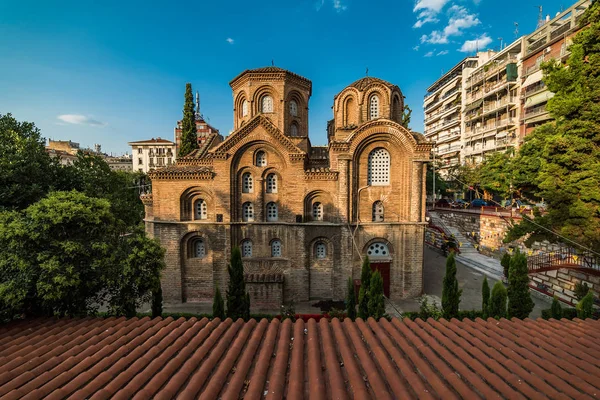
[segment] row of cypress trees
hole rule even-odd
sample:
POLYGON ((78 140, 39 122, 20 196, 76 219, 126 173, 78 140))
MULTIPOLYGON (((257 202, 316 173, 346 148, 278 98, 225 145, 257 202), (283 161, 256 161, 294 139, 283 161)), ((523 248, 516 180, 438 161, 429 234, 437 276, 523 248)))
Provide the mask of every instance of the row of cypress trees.
MULTIPOLYGON (((372 317, 377 320, 385 315, 385 308, 384 287, 382 275, 379 271, 371 271, 370 262, 367 256, 364 257, 361 272, 361 285, 359 290, 358 303, 358 316, 363 319, 372 317)), ((348 318, 353 320, 357 317, 355 292, 352 278, 349 276, 347 286, 346 310, 348 318)))
POLYGON ((234 320, 241 318, 248 322, 250 315, 250 298, 248 293, 246 292, 245 285, 241 252, 238 247, 234 247, 231 254, 230 265, 228 266, 229 280, 227 293, 226 296, 227 308, 225 311, 225 302, 218 287, 216 289, 213 301, 213 318, 219 318, 222 320, 228 317, 234 320))

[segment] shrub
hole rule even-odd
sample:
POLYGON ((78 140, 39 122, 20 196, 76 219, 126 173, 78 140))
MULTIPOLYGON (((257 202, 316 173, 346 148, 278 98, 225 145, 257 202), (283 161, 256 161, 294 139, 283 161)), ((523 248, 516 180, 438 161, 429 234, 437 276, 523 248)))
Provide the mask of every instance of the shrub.
POLYGON ((294 323, 296 319, 295 306, 293 301, 292 301, 286 305, 281 305, 281 320, 290 319, 291 319, 294 323))
POLYGON ((484 278, 482 285, 482 314, 483 318, 487 318, 490 298, 490 290, 486 275, 484 278))
POLYGON ((592 291, 588 291, 588 293, 578 302, 576 307, 577 311, 577 317, 581 319, 592 318, 593 314, 593 307, 594 299, 592 291))
MULTIPOLYGON (((420 309, 419 313, 413 313, 416 314, 414 318, 410 318, 413 319, 420 318, 424 320, 431 318, 437 320, 442 317, 442 312, 437 305, 433 300, 430 304, 427 296, 422 296, 420 303, 420 309)), ((405 315, 412 314, 410 313, 406 313, 405 315)))
POLYGON ((562 317, 562 308, 559 301, 557 297, 554 297, 552 302, 551 311, 551 317, 555 319, 560 320, 562 317))
POLYGON ((533 309, 534 305, 529 288, 529 280, 527 262, 527 257, 517 249, 510 260, 508 298, 508 318, 515 317, 521 319, 527 318, 533 309))
POLYGON ((351 277, 348 278, 347 291, 346 302, 345 304, 348 317, 353 321, 356 317, 356 302, 354 288, 353 281, 351 277))
POLYGON ((359 296, 358 313, 359 317, 363 319, 367 319, 369 315, 368 307, 369 297, 369 291, 371 272, 370 264, 369 260, 367 256, 365 256, 362 266, 361 273, 361 284, 359 292, 359 296))
POLYGON ((489 316, 495 318, 506 318, 506 312, 507 292, 502 282, 498 281, 493 287, 492 290, 489 308, 489 316))
POLYGON ((327 313, 327 317, 330 319, 337 318, 341 321, 342 321, 347 317, 351 318, 350 317, 344 310, 333 308, 327 313))
POLYGON ((152 316, 153 318, 160 317, 162 314, 162 300, 163 302, 162 293, 162 288, 160 284, 159 284, 157 289, 155 289, 152 293, 152 305, 151 303, 152 316))
POLYGON ((245 321, 249 319, 250 309, 249 295, 245 292, 245 286, 242 261, 240 249, 237 247, 233 247, 230 264, 228 268, 229 278, 229 284, 227 292, 227 316, 235 320, 242 317, 245 321))
POLYGON ((509 272, 510 262, 511 257, 510 254, 506 253, 505 252, 501 260, 501 265, 503 268, 504 275, 507 280, 508 280, 509 276, 509 272))
POLYGON ((585 297, 588 293, 590 289, 586 282, 577 282, 575 285, 574 291, 576 299, 579 301, 585 297))
POLYGON ((449 319, 457 317, 459 308, 460 298, 462 290, 458 288, 458 282, 456 278, 456 268, 455 255, 452 251, 446 260, 446 272, 443 280, 442 299, 442 309, 444 318, 449 319))
POLYGON ((383 279, 379 271, 375 271, 372 275, 370 279, 368 310, 370 316, 378 320, 385 314, 385 305, 383 285, 383 279))
POLYGON ((213 318, 219 318, 222 320, 226 319, 225 318, 225 310, 224 301, 222 295, 221 295, 219 287, 217 286, 214 297, 212 311, 213 309, 213 318))

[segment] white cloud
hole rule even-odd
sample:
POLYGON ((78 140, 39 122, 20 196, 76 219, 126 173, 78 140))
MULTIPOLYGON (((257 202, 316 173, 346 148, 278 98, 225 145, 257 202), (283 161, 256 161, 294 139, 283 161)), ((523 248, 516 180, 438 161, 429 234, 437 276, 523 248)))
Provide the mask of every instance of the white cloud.
POLYGON ((436 56, 445 55, 449 53, 449 51, 448 50, 444 50, 439 52, 436 54, 436 56))
POLYGON ((484 33, 479 37, 473 40, 469 40, 465 41, 459 50, 461 52, 474 52, 479 50, 483 50, 493 41, 488 35, 484 33))
POLYGON ((437 13, 440 11, 449 0, 418 0, 415 5, 413 11, 414 12, 418 11, 419 10, 428 10, 437 13))
POLYGON ((325 0, 319 0, 315 1, 315 8, 317 12, 323 7, 325 0))
POLYGON ((464 30, 477 25, 481 23, 475 14, 470 14, 467 9, 461 6, 454 5, 448 10, 448 14, 450 15, 447 26, 441 31, 437 30, 432 31, 429 35, 421 35, 421 43, 440 44, 448 43, 449 37, 462 35, 464 30))
POLYGON ((108 125, 104 122, 99 121, 83 115, 70 114, 58 115, 57 119, 68 124, 84 125, 97 126, 105 126, 108 125))
POLYGON ((420 47, 421 46, 417 45, 412 48, 414 51, 418 51, 420 47))
POLYGON ((434 51, 430 51, 428 52, 423 56, 426 57, 432 57, 434 55, 434 51))
POLYGON ((226 40, 229 44, 233 44, 234 43, 234 39, 230 38, 227 38, 226 40))
POLYGON ((347 8, 347 6, 342 3, 342 0, 333 0, 333 8, 338 12, 345 11, 347 8))
POLYGON ((439 18, 438 20, 433 14, 425 11, 420 14, 419 13, 418 19, 413 26, 413 28, 419 28, 423 26, 425 24, 431 22, 431 23, 435 23, 439 22, 439 18))
POLYGON ((440 44, 444 44, 448 43, 448 38, 442 33, 444 32, 437 31, 433 31, 429 36, 427 35, 422 35, 420 39, 421 43, 440 44))

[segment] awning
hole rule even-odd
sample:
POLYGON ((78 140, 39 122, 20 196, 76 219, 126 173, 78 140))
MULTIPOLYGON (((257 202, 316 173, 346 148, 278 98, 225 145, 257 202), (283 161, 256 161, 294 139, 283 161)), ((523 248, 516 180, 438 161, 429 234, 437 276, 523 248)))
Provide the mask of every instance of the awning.
POLYGON ((483 99, 478 99, 480 100, 477 100, 471 104, 467 106, 466 106, 464 111, 465 113, 477 108, 481 107, 481 106, 483 103, 483 99))
POLYGON ((543 121, 551 120, 552 118, 549 114, 545 114, 545 115, 536 116, 536 117, 530 119, 526 119, 525 122, 527 124, 531 124, 543 121))
POLYGON ((497 139, 504 138, 506 135, 507 137, 508 132, 504 131, 499 133, 496 136, 497 139))
POLYGON ((486 132, 482 137, 483 137, 483 138, 491 136, 495 136, 496 135, 496 131, 494 130, 486 132))
POLYGON ((456 152, 452 152, 441 155, 440 158, 450 158, 460 154, 460 151, 454 151, 456 152))
POLYGON ((521 87, 526 88, 526 87, 538 82, 542 80, 543 76, 543 72, 542 70, 538 70, 532 74, 527 77, 521 87))
POLYGON ((544 91, 544 92, 536 94, 536 95, 526 98, 524 107, 530 107, 545 102, 553 97, 554 97, 554 93, 549 91, 544 91))
POLYGON ((439 98, 439 94, 434 96, 433 96, 425 102, 424 106, 425 108, 431 104, 439 98))

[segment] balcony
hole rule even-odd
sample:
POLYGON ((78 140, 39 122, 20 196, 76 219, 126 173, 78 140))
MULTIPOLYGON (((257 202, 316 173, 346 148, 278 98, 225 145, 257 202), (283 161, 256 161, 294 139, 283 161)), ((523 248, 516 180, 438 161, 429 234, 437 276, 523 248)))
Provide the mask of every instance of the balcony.
POLYGON ((453 152, 460 151, 461 149, 461 145, 459 144, 457 145, 449 146, 441 148, 438 148, 433 151, 439 156, 453 152))
POLYGON ((436 139, 436 144, 445 143, 443 142, 454 140, 460 138, 461 133, 460 129, 457 129, 457 130, 449 132, 449 133, 438 137, 437 141, 436 139))
POLYGON ((450 104, 446 105, 446 107, 435 112, 430 114, 425 120, 425 124, 426 123, 430 122, 438 118, 452 110, 454 110, 458 111, 457 108, 460 107, 460 103, 456 104, 450 104))
POLYGON ((489 103, 484 103, 483 110, 484 113, 496 110, 497 109, 506 105, 512 104, 516 104, 518 102, 517 101, 516 97, 508 96, 505 97, 497 101, 487 102, 489 103))
POLYGON ((444 128, 460 122, 460 118, 455 118, 455 119, 444 121, 441 122, 432 126, 426 128, 425 131, 425 135, 427 136, 432 134, 444 128))
POLYGON ((547 113, 546 106, 547 105, 543 104, 542 105, 530 108, 531 109, 526 109, 524 116, 524 119, 529 118, 546 113, 547 113))

